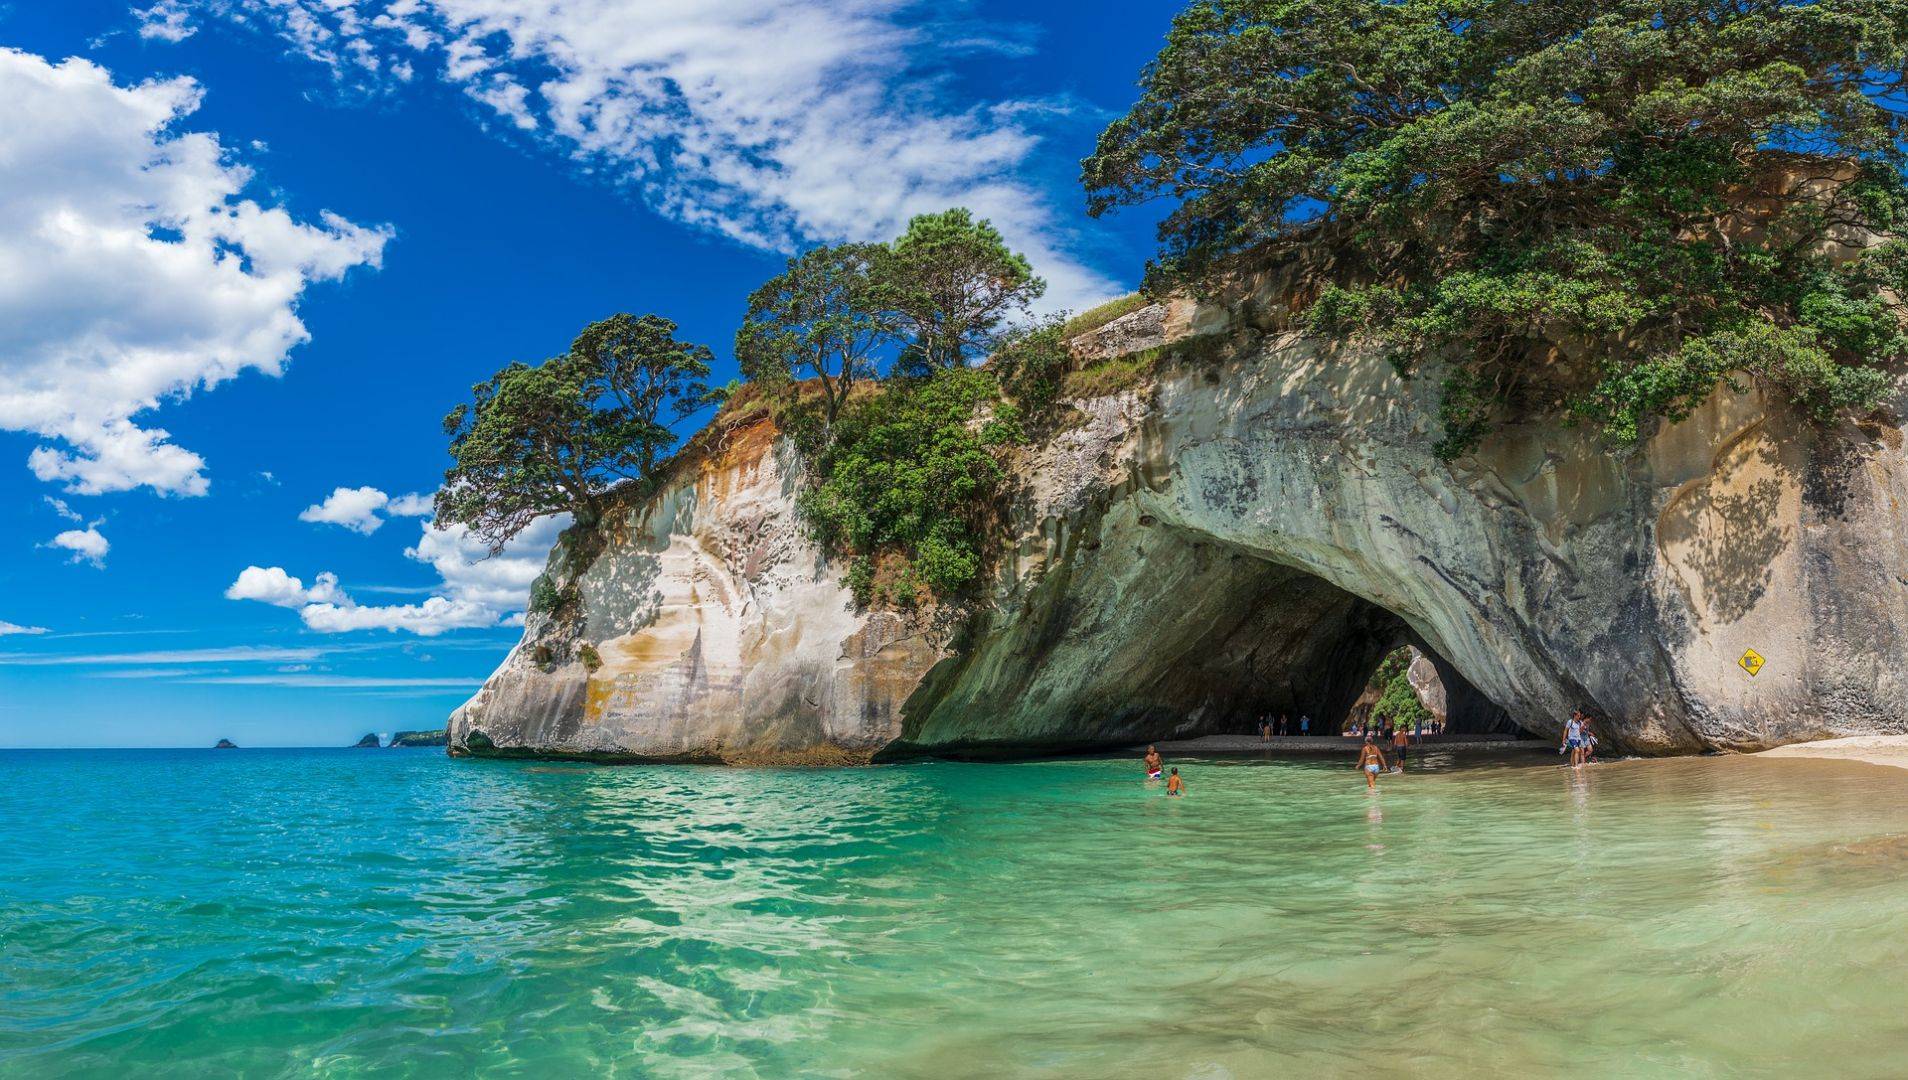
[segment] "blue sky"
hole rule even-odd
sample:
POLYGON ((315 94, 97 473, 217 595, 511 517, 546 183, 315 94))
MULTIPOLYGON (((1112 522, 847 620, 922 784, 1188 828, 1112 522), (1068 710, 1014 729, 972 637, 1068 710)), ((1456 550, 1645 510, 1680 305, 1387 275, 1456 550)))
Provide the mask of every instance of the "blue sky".
POLYGON ((436 727, 502 657, 554 523, 495 561, 415 513, 445 467, 441 415, 501 364, 555 354, 585 322, 619 311, 663 313, 717 352, 723 378, 742 298, 795 247, 825 240, 886 238, 913 212, 966 204, 994 220, 1052 282, 1051 306, 1076 308, 1131 287, 1150 249, 1151 215, 1087 220, 1075 174, 1100 125, 1125 107, 1178 2, 921 4, 900 0, 596 0, 527 5, 495 0, 67 0, 0 6, 0 316, 0 650, 0 746, 333 745, 372 731, 436 727))

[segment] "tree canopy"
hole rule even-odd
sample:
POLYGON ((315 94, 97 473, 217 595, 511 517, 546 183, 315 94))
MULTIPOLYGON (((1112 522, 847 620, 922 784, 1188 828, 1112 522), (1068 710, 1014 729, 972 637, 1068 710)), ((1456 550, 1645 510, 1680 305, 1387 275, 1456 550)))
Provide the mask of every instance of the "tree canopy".
POLYGON ((1013 316, 1028 314, 1030 303, 1045 293, 1045 282, 1034 274, 1025 256, 1011 250, 989 221, 975 219, 969 210, 959 208, 913 217, 903 235, 887 246, 877 277, 879 304, 893 313, 910 336, 901 358, 904 368, 916 372, 958 367, 988 355, 1013 316))
POLYGON ((666 409, 683 416, 701 404, 710 356, 708 348, 675 340, 676 324, 657 316, 620 314, 587 326, 567 353, 535 366, 515 362, 473 388, 474 402, 457 406, 443 421, 454 463, 435 499, 436 524, 463 523, 495 551, 541 515, 567 511, 586 524, 598 520, 607 488, 624 480, 647 481, 676 438, 661 420, 666 409))
POLYGON ((1153 289, 1202 282, 1272 240, 1331 244, 1334 278, 1310 313, 1321 329, 1379 340, 1403 372, 1431 355, 1447 361, 1440 455, 1469 451, 1507 404, 1556 401, 1626 444, 1652 416, 1684 417, 1719 384, 1757 380, 1820 417, 1877 403, 1888 383, 1880 368, 1908 354, 1893 303, 1908 264, 1896 236, 1904 221, 1903 84, 1908 72, 1908 0, 1549 0, 1201 0, 1176 19, 1164 49, 1143 73, 1139 103, 1107 128, 1082 168, 1092 214, 1164 196, 1179 203, 1160 225, 1161 254, 1148 268, 1153 289), (1567 341, 1591 362, 1587 385, 1554 388, 1535 377, 1541 341, 1567 341), (1871 230, 1863 257, 1832 248, 1859 224, 1871 230))
POLYGON ((788 261, 786 270, 750 293, 744 322, 735 339, 736 355, 745 378, 774 388, 812 376, 821 389, 824 432, 831 427, 856 383, 876 375, 877 351, 894 340, 899 331, 899 318, 880 304, 878 275, 887 251, 880 245, 853 243, 818 247, 788 261))

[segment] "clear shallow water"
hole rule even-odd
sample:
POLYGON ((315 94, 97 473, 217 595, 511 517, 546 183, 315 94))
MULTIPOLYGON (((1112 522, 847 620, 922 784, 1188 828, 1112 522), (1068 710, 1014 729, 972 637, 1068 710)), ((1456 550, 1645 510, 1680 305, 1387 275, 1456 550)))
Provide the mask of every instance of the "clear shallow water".
POLYGON ((451 762, 432 751, 0 752, 0 1076, 462 1076, 1022 1076, 1901 1075, 1908 1055, 1908 773, 1836 763, 1718 759, 1603 764, 1585 771, 1487 764, 1389 777, 1373 799, 1346 762, 1183 762, 1190 796, 1167 801, 1126 760, 792 772, 451 762))

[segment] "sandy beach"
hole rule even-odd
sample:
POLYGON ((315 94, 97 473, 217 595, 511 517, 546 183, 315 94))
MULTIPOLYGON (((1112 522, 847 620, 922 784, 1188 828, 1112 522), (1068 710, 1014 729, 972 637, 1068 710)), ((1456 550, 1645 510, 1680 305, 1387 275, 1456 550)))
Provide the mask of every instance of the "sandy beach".
POLYGON ((1761 752, 1757 756, 1768 757, 1834 759, 1859 761, 1879 765, 1908 769, 1908 735, 1870 736, 1856 736, 1788 745, 1761 752))

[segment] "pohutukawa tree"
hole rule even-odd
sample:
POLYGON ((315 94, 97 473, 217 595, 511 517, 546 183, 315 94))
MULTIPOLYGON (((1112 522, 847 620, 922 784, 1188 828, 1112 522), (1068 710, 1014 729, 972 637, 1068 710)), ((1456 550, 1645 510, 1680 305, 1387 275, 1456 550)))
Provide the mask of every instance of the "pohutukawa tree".
POLYGON ((1628 444, 1652 417, 1684 418, 1720 384, 1758 383, 1822 418, 1877 404, 1889 384, 1883 369, 1908 353, 1893 295, 1908 284, 1908 256, 1898 239, 1908 208, 1903 181, 1903 84, 1908 65, 1908 2, 1894 0, 1710 0, 1673 3, 1614 0, 1204 0, 1177 17, 1165 48, 1144 72, 1140 102, 1105 131, 1082 169, 1092 214, 1164 196, 1180 202, 1160 226, 1162 253, 1148 269, 1151 288, 1198 285, 1280 240, 1330 246, 1335 276, 1310 311, 1320 329, 1379 340, 1403 373, 1428 356, 1444 358, 1442 457, 1473 448, 1507 406, 1561 404, 1628 444), (1589 361, 1587 378, 1574 385, 1539 374, 1544 342, 1564 342, 1589 361))
POLYGON ((876 353, 899 332, 899 318, 878 302, 876 275, 886 252, 880 244, 846 244, 815 248, 788 262, 785 272, 767 281, 749 296, 746 318, 736 337, 735 352, 744 377, 773 389, 786 389, 790 383, 813 377, 820 386, 824 440, 857 382, 876 376, 876 353))
POLYGON ((473 388, 474 403, 457 406, 443 421, 454 461, 435 500, 436 524, 462 523, 490 545, 493 553, 540 516, 567 511, 585 525, 599 520, 608 488, 625 481, 648 482, 676 438, 663 421, 666 413, 684 417, 702 404, 711 356, 708 348, 675 340, 676 323, 659 317, 620 314, 586 327, 566 354, 533 366, 515 362, 473 388))
POLYGON ((913 218, 904 234, 888 246, 876 269, 877 304, 897 316, 910 337, 900 359, 903 370, 916 373, 956 367, 978 360, 991 352, 1015 317, 1028 315, 1030 303, 1043 295, 1046 287, 1024 256, 1011 250, 989 221, 975 219, 969 210, 957 208, 913 218))

